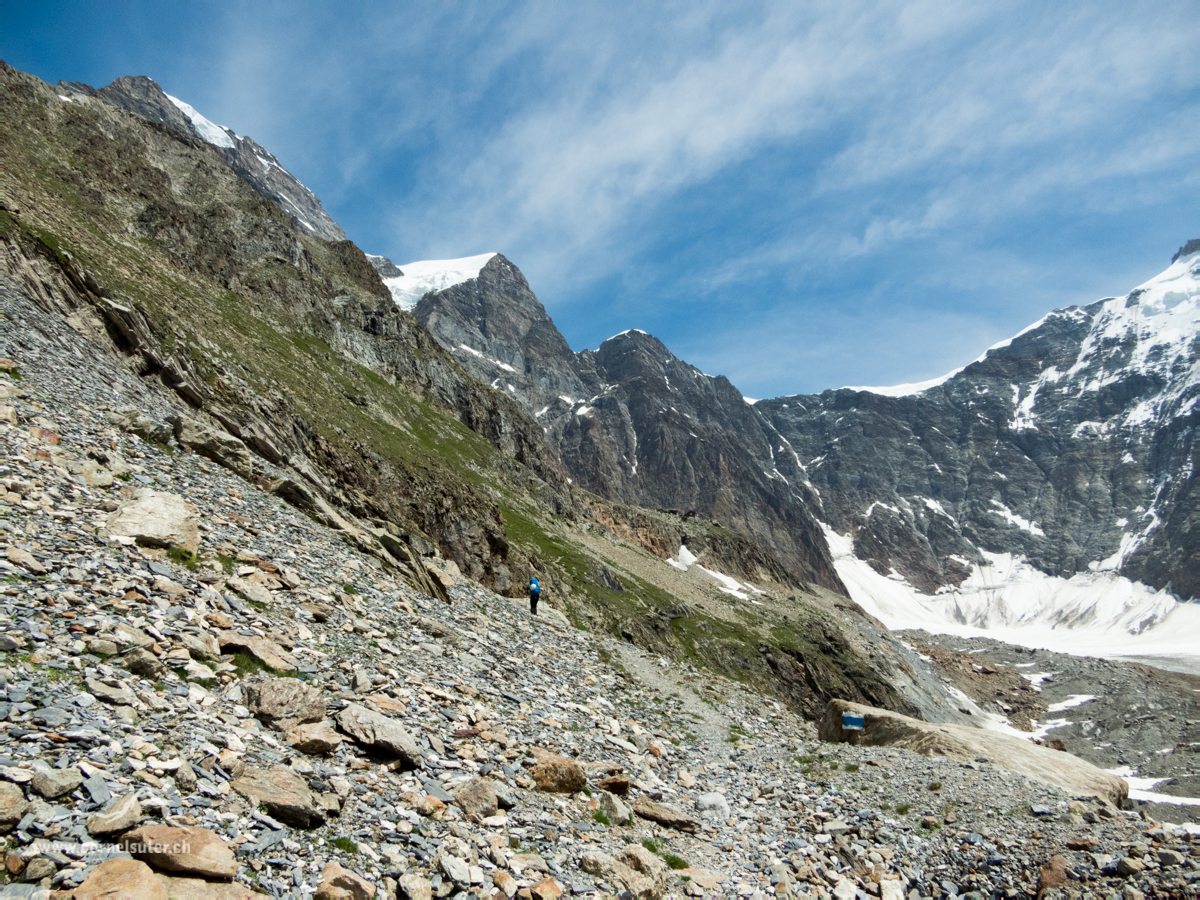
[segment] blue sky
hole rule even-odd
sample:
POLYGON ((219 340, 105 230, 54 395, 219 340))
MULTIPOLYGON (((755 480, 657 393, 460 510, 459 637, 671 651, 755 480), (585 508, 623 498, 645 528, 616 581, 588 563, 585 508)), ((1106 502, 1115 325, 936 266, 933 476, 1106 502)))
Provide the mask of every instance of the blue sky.
POLYGON ((923 380, 960 366, 1053 308, 1124 293, 1165 268, 1175 248, 1200 234, 1200 24, 1194 3, 816 3, 765 5, 693 2, 650 4, 53 3, 0 2, 0 52, 8 63, 50 81, 78 79, 99 87, 124 74, 146 74, 210 119, 258 140, 312 190, 360 248, 403 262, 501 251, 519 266, 573 348, 595 347, 613 333, 635 327, 656 334, 678 356, 756 397, 923 380))

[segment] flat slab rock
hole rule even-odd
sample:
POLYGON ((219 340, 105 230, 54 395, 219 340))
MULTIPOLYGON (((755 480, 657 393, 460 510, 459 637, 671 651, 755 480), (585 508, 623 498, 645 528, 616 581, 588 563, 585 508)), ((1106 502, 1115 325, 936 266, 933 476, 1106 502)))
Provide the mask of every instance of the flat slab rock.
POLYGON ((698 820, 673 806, 652 801, 644 797, 639 797, 634 803, 632 808, 634 813, 641 817, 658 823, 667 827, 673 828, 690 833, 697 831, 700 825, 698 820))
POLYGON ((361 743, 397 757, 407 766, 419 769, 422 765, 420 751, 413 737, 401 723, 359 704, 351 703, 337 715, 336 722, 343 731, 361 743))
POLYGON ((199 511, 196 505, 175 494, 140 487, 131 499, 123 503, 108 517, 105 528, 110 535, 132 539, 140 544, 159 547, 181 547, 195 554, 199 546, 199 511))
POLYGON ((236 874, 237 865, 232 848, 213 832, 199 827, 176 827, 164 825, 139 827, 125 834, 121 841, 122 847, 135 858, 146 863, 156 870, 198 875, 207 878, 231 878, 236 874))
POLYGON ((320 824, 324 817, 317 807, 312 793, 304 779, 288 767, 274 766, 269 769, 247 768, 241 775, 230 782, 232 788, 255 804, 262 803, 271 815, 285 823, 299 827, 306 828, 320 824))
POLYGON ((228 649, 243 650, 250 653, 270 668, 282 672, 294 671, 297 667, 296 660, 274 641, 264 637, 243 635, 233 630, 223 630, 216 633, 222 652, 228 649))
POLYGON ((1071 754, 1035 745, 1025 740, 996 732, 951 724, 934 724, 910 718, 894 712, 839 700, 831 700, 819 724, 818 733, 821 740, 872 746, 900 747, 928 756, 943 756, 967 761, 985 755, 992 764, 1030 779, 1058 787, 1078 796, 1097 796, 1120 808, 1128 795, 1128 783, 1071 754), (849 730, 843 727, 843 715, 846 711, 863 716, 862 730, 849 730))

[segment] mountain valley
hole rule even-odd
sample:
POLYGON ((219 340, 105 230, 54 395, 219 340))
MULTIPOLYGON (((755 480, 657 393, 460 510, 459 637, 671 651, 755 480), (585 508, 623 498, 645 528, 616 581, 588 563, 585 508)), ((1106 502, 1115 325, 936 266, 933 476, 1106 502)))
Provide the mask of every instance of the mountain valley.
MULTIPOLYGON (((98 869, 96 855, 34 852, 36 839, 94 839, 90 818, 131 793, 164 824, 220 834, 238 854, 229 895, 313 896, 336 860, 387 897, 610 895, 1016 896, 1035 892, 1055 856, 1075 889, 1194 897, 1200 866, 1183 799, 1197 796, 1197 676, 1011 646, 1025 641, 1077 653, 1193 659, 1200 620, 1196 425, 1200 416, 1200 241, 1186 243, 1164 273, 1124 296, 1055 312, 937 383, 890 389, 850 388, 749 402, 727 378, 703 374, 644 331, 622 331, 594 350, 572 351, 518 268, 501 254, 403 265, 364 253, 273 155, 137 76, 101 88, 40 80, 3 65, 0 117, 2 282, 0 516, 7 592, 0 632, 0 789, 0 814, 12 803, 10 876, 71 891, 98 869), (815 727, 835 699, 924 720, 1033 734, 1135 784, 1129 809, 983 762, 818 741, 815 727), (147 491, 174 494, 195 508, 195 541, 130 538, 113 523, 147 491), (319 694, 319 751, 273 722, 253 691, 294 678, 319 694), (248 776, 306 783, 312 822, 300 824, 244 786, 248 776), (548 752, 583 761, 584 783, 559 795, 533 777, 548 752), (416 752, 377 741, 352 720, 358 708, 414 732, 416 752), (612 778, 624 778, 634 812, 666 804, 681 818, 609 817, 612 778), (537 623, 519 598, 535 573, 547 590, 537 623), (89 779, 56 796, 39 789, 50 769, 89 779), (473 814, 465 788, 512 803, 473 814)), ((213 881, 165 888, 216 891, 213 881)), ((152 859, 147 878, 172 878, 152 859)))

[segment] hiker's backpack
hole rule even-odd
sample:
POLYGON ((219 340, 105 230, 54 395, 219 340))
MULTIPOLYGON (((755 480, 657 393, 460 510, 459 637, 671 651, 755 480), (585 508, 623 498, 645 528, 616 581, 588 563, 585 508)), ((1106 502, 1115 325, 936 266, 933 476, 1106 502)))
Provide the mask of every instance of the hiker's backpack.
POLYGON ((540 586, 536 578, 531 578, 529 585, 529 591, 532 596, 540 596, 540 586))

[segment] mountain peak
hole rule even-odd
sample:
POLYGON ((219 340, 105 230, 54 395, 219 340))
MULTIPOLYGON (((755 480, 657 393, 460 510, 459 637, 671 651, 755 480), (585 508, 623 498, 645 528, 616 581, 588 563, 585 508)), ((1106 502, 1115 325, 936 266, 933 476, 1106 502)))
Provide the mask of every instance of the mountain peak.
MULTIPOLYGON (((384 281, 397 305, 410 311, 424 295, 432 291, 439 291, 478 277, 483 268, 497 255, 494 251, 466 258, 416 261, 400 265, 398 275, 384 276, 384 281)), ((383 257, 368 257, 373 259, 387 259, 383 257)))
POLYGON ((1200 252, 1200 238, 1190 240, 1181 247, 1172 258, 1172 264, 1180 259, 1186 257, 1195 253, 1200 252))
POLYGON ((214 147, 231 169, 261 196, 275 204, 304 232, 328 241, 346 240, 345 232, 327 213, 316 196, 280 164, 274 156, 250 138, 238 135, 230 129, 212 122, 183 100, 166 94, 158 83, 146 76, 121 76, 99 91, 79 83, 60 83, 61 87, 75 92, 93 95, 111 105, 180 133, 199 138, 214 147))

